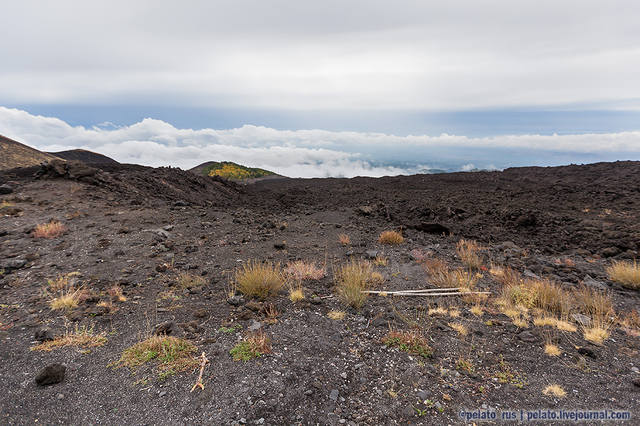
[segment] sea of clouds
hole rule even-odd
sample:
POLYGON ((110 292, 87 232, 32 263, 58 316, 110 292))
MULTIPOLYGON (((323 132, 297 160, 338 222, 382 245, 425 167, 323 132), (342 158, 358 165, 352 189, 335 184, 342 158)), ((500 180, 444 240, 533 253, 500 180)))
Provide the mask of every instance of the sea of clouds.
MULTIPOLYGON (((98 152, 125 163, 134 163, 152 166, 174 166, 188 169, 206 161, 232 161, 254 167, 265 168, 289 177, 374 176, 409 174, 426 171, 436 162, 419 162, 430 150, 465 149, 493 149, 586 154, 615 156, 617 152, 640 156, 640 131, 600 134, 552 135, 510 135, 474 138, 444 134, 437 136, 418 135, 398 136, 380 133, 348 132, 337 132, 321 130, 283 130, 251 125, 230 129, 179 129, 164 121, 148 118, 129 126, 117 126, 107 122, 95 127, 72 126, 58 118, 33 115, 23 110, 0 107, 0 134, 45 151, 52 152, 80 148, 98 152), (384 153, 392 153, 401 148, 405 154, 405 165, 400 161, 385 163, 384 153)), ((471 170, 474 166, 467 161, 459 164, 459 170, 471 170)))

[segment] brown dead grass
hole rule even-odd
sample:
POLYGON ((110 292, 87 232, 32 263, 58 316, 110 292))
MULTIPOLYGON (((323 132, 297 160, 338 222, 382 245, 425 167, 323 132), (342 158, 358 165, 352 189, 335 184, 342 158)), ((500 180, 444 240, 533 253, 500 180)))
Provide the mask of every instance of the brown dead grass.
POLYGON ((558 397, 558 398, 562 398, 566 396, 566 391, 559 385, 555 384, 551 384, 544 389, 543 392, 544 395, 558 397))
POLYGON ((177 283, 180 288, 186 289, 190 289, 203 287, 206 283, 205 277, 188 272, 181 272, 177 277, 177 283))
POLYGON ((66 227, 59 222, 54 221, 44 224, 38 224, 35 228, 32 235, 36 238, 40 238, 51 239, 56 238, 60 236, 66 232, 66 227))
POLYGON ((350 245, 351 244, 351 240, 349 236, 349 235, 342 233, 338 235, 338 240, 341 245, 346 246, 350 245))
POLYGON ((30 348, 32 350, 44 351, 48 352, 61 347, 72 346, 86 348, 98 347, 103 345, 108 341, 103 333, 95 333, 93 326, 89 327, 76 325, 75 329, 67 332, 60 336, 56 336, 53 340, 44 342, 30 348))
POLYGON ((374 271, 371 263, 364 260, 353 260, 341 266, 334 273, 336 285, 336 291, 342 302, 355 308, 359 308, 363 305, 367 298, 367 293, 362 292, 382 282, 383 278, 380 274, 374 271))
POLYGON ((279 265, 268 262, 261 263, 256 261, 249 261, 238 270, 235 274, 235 285, 238 291, 246 295, 264 299, 268 296, 277 294, 285 283, 285 279, 279 265))
POLYGON ((475 273, 468 270, 460 269, 451 269, 445 261, 433 258, 435 259, 426 259, 422 264, 429 277, 429 282, 438 287, 445 288, 455 288, 459 287, 468 291, 472 290, 477 282, 478 277, 475 273))
POLYGON ((633 263, 625 261, 614 261, 612 265, 606 268, 606 270, 611 280, 619 283, 625 287, 636 290, 640 289, 640 266, 634 259, 633 263))
POLYGON ((135 344, 123 351, 121 358, 116 362, 116 366, 126 366, 130 368, 136 368, 148 362, 156 362, 158 367, 162 371, 169 371, 178 372, 187 370, 198 365, 198 361, 192 356, 197 350, 195 346, 186 340, 171 336, 164 336, 154 336, 135 344))
POLYGON ((457 243, 456 247, 456 251, 458 256, 463 264, 470 269, 474 270, 478 270, 482 265, 482 260, 479 254, 481 247, 475 241, 471 240, 466 240, 462 239, 457 243))
POLYGON ((292 262, 287 265, 284 270, 284 273, 296 280, 319 280, 325 276, 325 269, 318 266, 315 263, 301 260, 297 260, 299 261, 292 262))
POLYGON ((379 235, 378 242, 382 244, 389 245, 398 245, 404 243, 404 238, 400 232, 388 230, 389 231, 384 231, 379 235))

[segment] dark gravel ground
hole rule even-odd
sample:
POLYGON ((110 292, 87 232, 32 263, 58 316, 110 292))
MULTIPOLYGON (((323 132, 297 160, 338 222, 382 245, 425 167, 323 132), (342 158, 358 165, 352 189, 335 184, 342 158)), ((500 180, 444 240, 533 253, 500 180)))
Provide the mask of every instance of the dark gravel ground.
MULTIPOLYGON (((587 343, 580 334, 532 326, 518 328, 490 302, 481 318, 472 314, 463 300, 370 297, 361 310, 346 309, 333 294, 333 269, 350 258, 370 257, 372 249, 388 258, 388 264, 376 268, 384 277, 383 290, 428 287, 426 274, 416 259, 421 252, 459 266, 454 244, 462 237, 482 241, 485 265, 507 265, 523 273, 549 277, 569 289, 584 282, 609 289, 619 316, 638 308, 639 294, 608 281, 604 268, 614 259, 636 258, 640 240, 638 220, 640 163, 624 162, 553 168, 525 168, 494 172, 384 178, 270 180, 242 186, 173 169, 112 165, 84 173, 68 171, 33 180, 34 168, 1 173, 0 180, 15 189, 0 200, 12 203, 11 215, 0 216, 0 326, 0 424, 66 423, 88 424, 459 424, 461 409, 610 408, 640 413, 640 344, 637 331, 614 327, 603 346, 587 343), (228 292, 233 270, 251 258, 284 263, 301 258, 326 266, 327 277, 304 283, 306 300, 293 305, 284 292, 260 304, 245 298, 228 303, 228 292), (128 348, 165 321, 174 322, 173 333, 194 343, 211 360, 204 373, 204 390, 189 392, 197 377, 197 370, 162 377, 151 365, 132 370, 110 366, 128 348), (92 327, 108 339, 103 346, 87 349, 67 347, 47 352, 31 350, 36 332, 46 329, 57 335, 78 326, 92 327), (65 316, 49 309, 46 280, 77 271, 77 280, 93 295, 65 316), (407 331, 412 327, 427 339, 435 354, 428 360, 387 347, 380 342, 390 328, 407 331), (252 328, 260 327, 271 338, 273 353, 247 362, 234 362, 228 351, 252 328), (54 362, 67 366, 63 382, 40 388, 34 380, 41 369, 54 362), (54 218, 69 230, 56 239, 35 239, 30 233, 34 226, 54 218), (402 228, 407 241, 398 247, 380 246, 376 240, 382 230, 402 228), (187 271, 205 278, 204 287, 178 291, 176 275, 187 271), (121 287, 127 299, 108 310, 97 306, 114 284, 121 287), (427 314, 428 308, 438 306, 459 310, 459 318, 427 314), (555 382, 568 392, 565 398, 545 396, 542 389, 555 382), (561 357, 548 357, 543 352, 544 342, 551 339, 562 349, 561 357), (470 332, 462 337, 448 325, 453 322, 464 324, 470 332), (428 233, 434 223, 447 228, 451 235, 428 233), (343 321, 328 318, 331 309, 347 313, 343 321), (279 312, 274 322, 263 311, 270 304, 279 312), (349 234, 351 246, 339 245, 338 234, 349 234), (458 368, 460 358, 471 362, 471 371, 458 368)), ((484 271, 477 286, 497 294, 500 286, 484 271)))

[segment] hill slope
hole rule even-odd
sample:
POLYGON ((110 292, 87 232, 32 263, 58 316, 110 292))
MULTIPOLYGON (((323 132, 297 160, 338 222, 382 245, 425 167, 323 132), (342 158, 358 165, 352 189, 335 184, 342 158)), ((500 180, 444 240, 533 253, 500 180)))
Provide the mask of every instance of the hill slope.
POLYGON ((56 152, 50 152, 49 154, 53 155, 60 158, 71 161, 80 161, 87 164, 119 164, 117 161, 105 155, 82 149, 75 149, 71 150, 56 152))
POLYGON ((210 176, 220 176, 227 179, 238 180, 261 178, 271 176, 278 176, 276 173, 266 170, 258 168, 251 168, 232 162, 225 161, 221 162, 210 161, 201 164, 189 170, 199 175, 210 176))
POLYGON ((48 161, 57 158, 53 155, 35 149, 11 139, 0 135, 0 169, 10 169, 20 167, 27 167, 39 165, 42 161, 48 161))

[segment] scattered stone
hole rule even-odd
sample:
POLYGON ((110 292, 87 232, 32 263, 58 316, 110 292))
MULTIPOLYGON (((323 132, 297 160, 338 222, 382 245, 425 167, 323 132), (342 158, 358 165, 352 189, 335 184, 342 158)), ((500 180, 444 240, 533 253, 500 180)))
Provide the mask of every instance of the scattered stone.
POLYGON ((365 253, 365 257, 368 259, 375 259, 377 258, 379 253, 378 250, 367 250, 365 253))
POLYGON ((178 328, 175 322, 171 321, 166 321, 159 324, 154 327, 154 335, 174 335, 179 334, 178 328))
POLYGON ((589 327, 591 323, 591 318, 585 315, 577 313, 571 314, 571 318, 579 324, 585 327, 589 327))
POLYGON ((58 363, 54 363, 49 365, 40 371, 36 377, 35 382, 40 386, 45 386, 62 382, 65 376, 66 367, 63 365, 58 363))
POLYGON ((359 206, 356 210, 357 213, 364 216, 368 216, 372 214, 373 212, 373 208, 369 206, 363 205, 365 206, 359 206))
POLYGON ((586 275, 582 283, 588 286, 593 287, 599 290, 607 290, 608 286, 603 282, 596 280, 589 275, 586 275))
POLYGON ((244 299, 242 296, 238 295, 235 295, 227 299, 227 303, 228 303, 233 306, 239 306, 243 304, 244 303, 244 299))
POLYGON ((161 391, 158 396, 161 397, 165 396, 167 393, 166 391, 161 391))
POLYGON ((246 304, 246 308, 250 310, 255 312, 259 312, 263 309, 263 305, 261 302, 251 301, 246 304))
POLYGON ((536 280, 541 278, 536 274, 530 270, 526 269, 523 273, 524 276, 529 278, 536 279, 536 280))
POLYGON ((339 395, 339 391, 335 389, 334 389, 330 391, 329 398, 330 399, 335 402, 336 401, 338 400, 339 395))
POLYGON ((26 264, 27 263, 25 259, 21 259, 17 258, 18 259, 8 259, 1 262, 0 263, 0 270, 3 269, 6 271, 12 270, 19 269, 23 268, 26 264))
POLYGON ((284 241, 280 242, 277 242, 273 245, 276 250, 284 250, 286 247, 286 242, 284 241))
POLYGON ((57 399, 59 400, 63 400, 64 398, 64 394, 60 393, 59 392, 56 396, 57 399))
POLYGON ((595 353, 592 349, 585 347, 581 347, 578 349, 578 353, 586 356, 593 359, 596 359, 597 357, 595 353))
POLYGON ((423 222, 417 225, 409 226, 407 228, 412 228, 425 233, 441 235, 450 235, 451 231, 446 227, 440 224, 436 223, 427 223, 423 222))
POLYGON ((199 309, 198 309, 193 312, 193 316, 200 319, 205 318, 207 315, 207 310, 203 308, 199 309))
POLYGON ((640 371, 638 368, 638 367, 633 366, 631 369, 631 371, 635 373, 639 373, 640 371))
POLYGON ((249 331, 254 332, 255 332, 261 329, 262 327, 262 323, 254 320, 250 326, 248 328, 249 331))
POLYGON ((532 332, 528 330, 524 330, 518 334, 518 338, 524 342, 531 343, 536 342, 538 339, 532 332))
POLYGON ((170 233, 163 229, 154 229, 152 231, 156 240, 163 241, 169 238, 170 237, 170 233))
POLYGON ((4 185, 0 185, 0 194, 10 194, 13 192, 13 188, 7 184, 2 184, 4 185))
POLYGON ((601 255, 604 257, 612 257, 618 255, 621 251, 619 248, 615 247, 608 247, 601 250, 601 255))
POLYGON ((52 331, 48 329, 44 328, 46 329, 41 329, 36 331, 34 335, 34 337, 37 341, 41 342, 50 341, 54 340, 54 336, 52 331))
POLYGON ((635 387, 640 388, 640 378, 637 378, 632 380, 632 383, 635 387))

